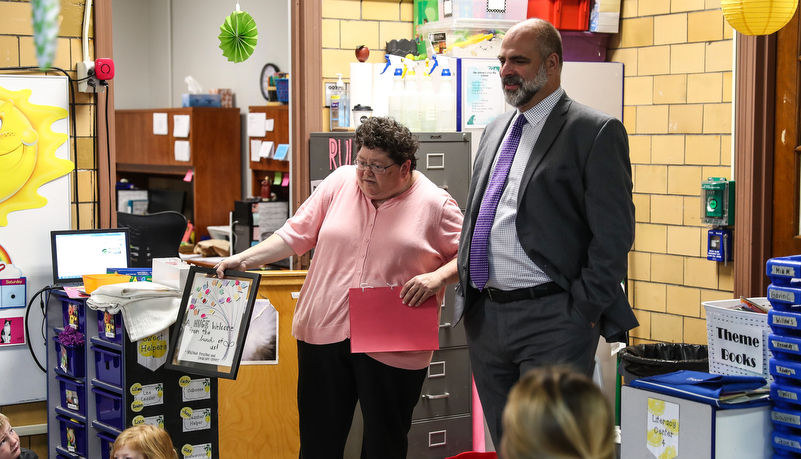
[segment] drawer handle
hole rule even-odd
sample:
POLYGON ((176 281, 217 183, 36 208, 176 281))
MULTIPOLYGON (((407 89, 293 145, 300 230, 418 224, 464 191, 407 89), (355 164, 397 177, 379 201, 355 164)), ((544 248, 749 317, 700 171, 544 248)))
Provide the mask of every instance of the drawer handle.
POLYGON ((440 328, 449 328, 451 327, 451 323, 445 322, 447 323, 440 324, 439 327, 440 328))
POLYGON ((447 443, 447 430, 442 430, 438 431, 429 432, 429 448, 439 446, 445 446, 447 443), (432 441, 432 438, 438 435, 442 435, 442 440, 438 442, 432 441))
POLYGON ((449 392, 444 392, 446 393, 436 395, 424 394, 422 396, 423 399, 434 400, 440 399, 444 399, 449 397, 449 392))

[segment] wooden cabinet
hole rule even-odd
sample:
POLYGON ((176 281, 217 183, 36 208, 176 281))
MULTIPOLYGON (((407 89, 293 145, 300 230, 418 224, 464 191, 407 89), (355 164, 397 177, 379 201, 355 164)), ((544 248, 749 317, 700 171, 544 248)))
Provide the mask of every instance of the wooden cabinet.
POLYGON ((185 215, 195 226, 197 240, 208 234, 207 226, 229 225, 229 212, 233 210, 234 202, 241 199, 241 144, 240 111, 236 108, 192 108, 125 110, 116 110, 116 161, 117 179, 127 179, 141 189, 162 188, 187 191, 185 215), (189 134, 187 138, 173 137, 174 115, 189 115, 189 134), (167 113, 168 135, 154 135, 154 113, 167 113), (189 141, 189 161, 177 160, 175 154, 175 141, 189 141))
MULTIPOLYGON (((267 120, 273 119, 273 130, 266 132, 265 136, 261 138, 253 137, 249 140, 273 141, 274 148, 281 144, 289 144, 289 116, 288 105, 271 105, 267 106, 249 106, 249 113, 265 113, 267 120)), ((259 161, 253 161, 254 152, 250 151, 252 147, 248 145, 252 183, 251 196, 260 196, 262 187, 261 182, 266 178, 272 183, 276 171, 285 174, 289 173, 289 160, 280 161, 269 158, 259 158, 259 161)), ((288 201, 288 188, 279 190, 274 186, 272 191, 278 195, 278 199, 282 201, 288 201)))
POLYGON ((267 298, 278 312, 278 365, 241 365, 236 380, 219 380, 219 409, 220 459, 252 458, 297 459, 300 447, 298 426, 297 391, 298 366, 296 340, 291 334, 294 311, 299 293, 306 276, 307 271, 262 271, 258 298, 267 298))

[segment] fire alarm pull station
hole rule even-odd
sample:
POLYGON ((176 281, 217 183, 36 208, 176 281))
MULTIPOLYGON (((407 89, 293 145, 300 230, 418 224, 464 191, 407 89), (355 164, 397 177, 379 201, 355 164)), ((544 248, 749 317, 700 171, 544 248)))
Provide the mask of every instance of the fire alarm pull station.
POLYGON ((727 262, 733 260, 732 256, 733 236, 731 227, 734 223, 734 198, 735 182, 725 178, 711 177, 702 183, 702 193, 701 197, 702 211, 701 219, 703 223, 715 227, 708 232, 708 260, 727 262))

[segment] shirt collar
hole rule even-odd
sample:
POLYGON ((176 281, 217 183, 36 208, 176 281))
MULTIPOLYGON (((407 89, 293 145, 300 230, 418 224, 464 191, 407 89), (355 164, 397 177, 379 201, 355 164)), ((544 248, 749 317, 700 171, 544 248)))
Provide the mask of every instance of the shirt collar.
POLYGON ((561 98, 565 91, 560 86, 553 92, 533 107, 522 113, 526 118, 528 124, 533 126, 539 123, 550 114, 550 113, 561 98))

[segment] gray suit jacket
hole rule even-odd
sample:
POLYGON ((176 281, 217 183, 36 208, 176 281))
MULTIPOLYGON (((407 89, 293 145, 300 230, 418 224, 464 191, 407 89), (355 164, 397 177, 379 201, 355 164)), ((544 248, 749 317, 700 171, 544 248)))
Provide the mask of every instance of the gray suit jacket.
MULTIPOLYGON (((572 303, 587 320, 601 326, 601 334, 609 340, 639 325, 620 285, 627 272, 627 259, 634 240, 634 206, 632 200, 632 183, 627 132, 620 121, 606 114, 577 103, 564 94, 547 119, 526 166, 519 191, 516 227, 521 245, 530 258, 553 280, 570 293, 572 303)), ((486 127, 480 142, 472 176, 458 255, 459 279, 455 312, 457 323, 478 297, 478 291, 469 285, 469 256, 473 230, 495 154, 516 111, 510 111, 500 116, 486 127)))

